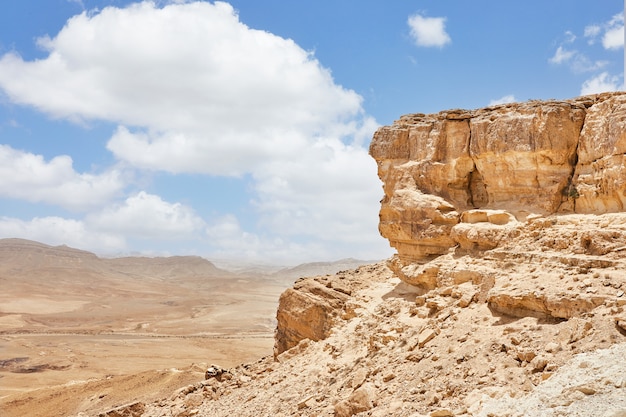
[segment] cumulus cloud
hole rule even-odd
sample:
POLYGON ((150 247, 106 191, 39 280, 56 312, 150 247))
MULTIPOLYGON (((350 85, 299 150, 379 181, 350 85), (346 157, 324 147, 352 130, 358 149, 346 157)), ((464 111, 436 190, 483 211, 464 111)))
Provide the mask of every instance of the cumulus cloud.
POLYGON ((196 214, 192 208, 185 206, 180 203, 170 203, 163 200, 158 196, 141 191, 135 195, 128 197, 123 203, 110 206, 97 213, 91 214, 87 217, 86 221, 92 229, 110 233, 125 234, 134 238, 149 239, 153 238, 166 239, 173 239, 190 238, 196 233, 200 233, 204 227, 204 221, 196 214))
MULTIPOLYGON (((176 1, 160 7, 148 1, 122 8, 108 7, 99 12, 85 12, 70 19, 58 34, 38 39, 38 45, 49 54, 40 60, 26 61, 13 51, 0 57, 0 87, 13 102, 31 106, 53 117, 76 121, 103 120, 118 124, 106 146, 120 161, 135 169, 221 176, 250 176, 256 222, 263 232, 230 234, 230 240, 238 238, 243 248, 258 236, 260 250, 268 243, 295 251, 294 242, 321 242, 344 247, 346 256, 359 256, 358 250, 388 253, 387 245, 377 234, 377 212, 382 191, 373 162, 364 148, 377 125, 362 109, 362 96, 335 83, 331 73, 311 53, 300 48, 294 41, 245 26, 229 3, 176 1)), ((149 237, 153 233, 169 232, 173 236, 193 236, 205 223, 191 208, 160 200, 158 196, 140 193, 85 219, 94 230, 111 231, 149 237)), ((423 35, 432 42, 444 33, 444 18, 427 19, 423 35)))
MULTIPOLYGON (((191 240, 205 237, 206 222, 191 208, 180 203, 170 203, 157 196, 141 191, 129 197, 123 202, 106 206, 98 211, 87 214, 84 219, 70 219, 57 216, 39 217, 29 220, 24 220, 6 216, 0 218, 0 237, 21 237, 55 245, 63 244, 99 253, 116 255, 128 251, 130 242, 150 240, 158 243, 186 239, 191 240)), ((154 252, 155 248, 147 248, 143 252, 154 252)))
POLYGON ((489 106, 492 106, 501 104, 512 103, 516 101, 516 99, 514 95, 506 95, 502 97, 501 98, 492 100, 490 101, 489 106))
POLYGON ((200 153, 205 158, 203 167, 190 163, 184 171, 209 171, 215 174, 228 174, 239 169, 243 161, 250 164, 258 157, 265 157, 300 139, 293 133, 318 134, 361 113, 361 97, 335 84, 329 72, 312 55, 289 40, 261 31, 251 29, 241 23, 232 7, 225 3, 198 2, 186 4, 172 4, 160 9, 148 1, 121 9, 109 7, 94 15, 83 13, 70 19, 57 36, 41 38, 38 42, 49 54, 46 59, 27 62, 14 53, 5 54, 0 61, 0 85, 13 101, 34 106, 56 117, 95 119, 103 119, 138 128, 134 137, 120 130, 109 147, 119 158, 133 160, 136 151, 145 154, 143 164, 166 162, 179 154, 183 157, 200 153))
POLYGON ((609 50, 622 48, 624 45, 624 18, 623 13, 618 13, 609 20, 601 24, 592 24, 585 27, 584 32, 584 37, 588 40, 588 44, 593 45, 599 40, 605 49, 609 50))
POLYGON ((624 17, 622 13, 621 13, 614 16, 605 26, 605 31, 602 38, 602 44, 605 49, 619 49, 624 47, 624 17))
POLYGON ((593 94, 612 91, 619 91, 622 87, 619 82, 620 82, 620 77, 615 76, 611 76, 608 72, 602 72, 602 73, 585 81, 582 86, 581 91, 581 95, 593 94))
POLYGON ((376 165, 365 149, 333 140, 319 141, 298 159, 280 164, 269 164, 263 169, 253 174, 256 186, 253 204, 259 215, 259 232, 251 233, 243 229, 235 216, 231 215, 212 221, 205 230, 218 256, 227 257, 241 251, 250 259, 294 260, 303 261, 314 259, 334 259, 357 256, 363 259, 379 259, 391 253, 387 242, 380 238, 376 232, 380 197, 382 196, 381 184, 376 180, 373 187, 364 186, 364 177, 375 175, 376 165))
POLYGON ((257 234, 248 232, 243 229, 237 217, 231 214, 228 214, 215 219, 206 227, 205 232, 214 257, 229 259, 244 258, 248 261, 255 261, 282 260, 287 259, 296 260, 304 258, 303 256, 304 249, 298 245, 293 243, 289 243, 278 237, 273 238, 269 237, 263 238, 257 234))
POLYGON ((256 204, 262 215, 261 220, 267 229, 279 231, 283 235, 317 236, 329 242, 336 241, 349 242, 353 245, 370 244, 379 237, 371 232, 371 228, 377 225, 379 204, 371 204, 379 201, 382 194, 379 181, 375 181, 375 187, 364 187, 363 176, 375 174, 376 165, 363 149, 356 148, 331 141, 326 143, 319 143, 300 159, 284 164, 275 164, 256 174, 259 185, 259 190, 256 204))
POLYGON ((408 18, 408 23, 410 30, 410 34, 417 46, 428 47, 442 47, 452 42, 451 39, 446 30, 445 26, 446 18, 444 17, 426 17, 416 13, 408 18))
POLYGON ((48 161, 42 156, 14 149, 7 145, 0 145, 0 197, 19 199, 31 202, 41 202, 58 206, 72 210, 86 210, 102 206, 121 193, 125 185, 125 181, 121 172, 115 169, 99 174, 79 173, 74 170, 72 159, 66 155, 57 156, 48 161))
POLYGON ((52 245, 59 245, 64 244, 73 247, 105 253, 118 253, 126 248, 126 241, 124 237, 118 234, 103 232, 97 232, 88 228, 83 221, 54 216, 44 217, 39 217, 26 221, 20 219, 3 216, 0 220, 0 237, 19 237, 46 243, 52 245))

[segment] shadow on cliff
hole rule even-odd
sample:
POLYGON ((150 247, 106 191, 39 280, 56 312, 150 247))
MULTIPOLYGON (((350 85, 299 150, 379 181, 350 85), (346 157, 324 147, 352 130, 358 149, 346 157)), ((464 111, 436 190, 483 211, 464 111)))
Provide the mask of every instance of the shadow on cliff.
POLYGON ((402 282, 400 282, 389 292, 383 295, 382 298, 384 300, 396 298, 400 298, 411 302, 415 301, 416 297, 424 295, 428 293, 428 290, 415 286, 402 282))
POLYGON ((537 319, 537 324, 557 324, 567 320, 563 318, 557 318, 543 315, 539 315, 535 312, 528 310, 516 309, 516 315, 508 314, 501 312, 489 305, 488 306, 490 311, 493 317, 499 318, 494 324, 495 326, 508 325, 516 322, 527 317, 532 317, 537 319))

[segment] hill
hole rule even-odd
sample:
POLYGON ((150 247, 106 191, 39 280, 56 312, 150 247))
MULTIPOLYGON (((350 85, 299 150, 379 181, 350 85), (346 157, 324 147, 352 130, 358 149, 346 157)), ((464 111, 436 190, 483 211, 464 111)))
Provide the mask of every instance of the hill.
POLYGON ((90 397, 98 399, 96 407, 112 407, 136 398, 155 399, 202 377, 206 365, 193 364, 214 361, 232 366, 271 352, 278 295, 289 285, 266 277, 242 277, 216 267, 206 259, 189 256, 159 258, 131 257, 112 259, 100 258, 92 253, 64 246, 52 246, 20 239, 1 239, 0 244, 0 403, 1 416, 68 415, 73 412, 90 411, 90 397))

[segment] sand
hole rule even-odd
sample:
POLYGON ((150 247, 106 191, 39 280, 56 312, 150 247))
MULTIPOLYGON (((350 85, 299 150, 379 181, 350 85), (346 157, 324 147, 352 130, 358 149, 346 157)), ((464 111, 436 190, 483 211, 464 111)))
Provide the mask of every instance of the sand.
POLYGON ((230 367, 272 354, 275 314, 279 294, 292 282, 265 276, 238 276, 216 268, 209 263, 196 257, 180 257, 164 260, 156 267, 150 258, 127 258, 123 260, 103 260, 88 253, 64 247, 52 247, 19 240, 0 240, 0 412, 1 416, 58 416, 86 414, 128 403, 138 399, 148 400, 168 396, 178 388, 203 379, 206 368, 212 363, 230 367))

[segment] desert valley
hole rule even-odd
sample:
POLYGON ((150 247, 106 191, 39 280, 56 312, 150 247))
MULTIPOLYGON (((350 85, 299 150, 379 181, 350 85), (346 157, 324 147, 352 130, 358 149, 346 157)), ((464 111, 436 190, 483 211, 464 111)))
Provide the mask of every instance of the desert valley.
POLYGON ((230 367, 272 354, 276 310, 279 296, 302 273, 332 271, 354 267, 362 262, 354 260, 303 265, 299 267, 263 272, 228 272, 199 257, 137 258, 102 259, 91 253, 67 247, 55 247, 19 239, 1 239, 0 244, 0 350, 0 406, 2 416, 34 416, 71 415, 81 412, 94 413, 138 399, 158 399, 181 387, 204 378, 205 371, 210 362, 230 367))
POLYGON ((474 110, 451 110, 433 114, 410 114, 377 131, 369 147, 383 185, 379 229, 398 253, 389 260, 365 264, 316 265, 270 274, 233 274, 197 257, 103 259, 79 250, 11 239, 0 242, 1 407, 3 416, 123 416, 127 417, 204 416, 386 416, 419 417, 626 416, 626 93, 608 93, 571 99, 505 104, 474 110))

